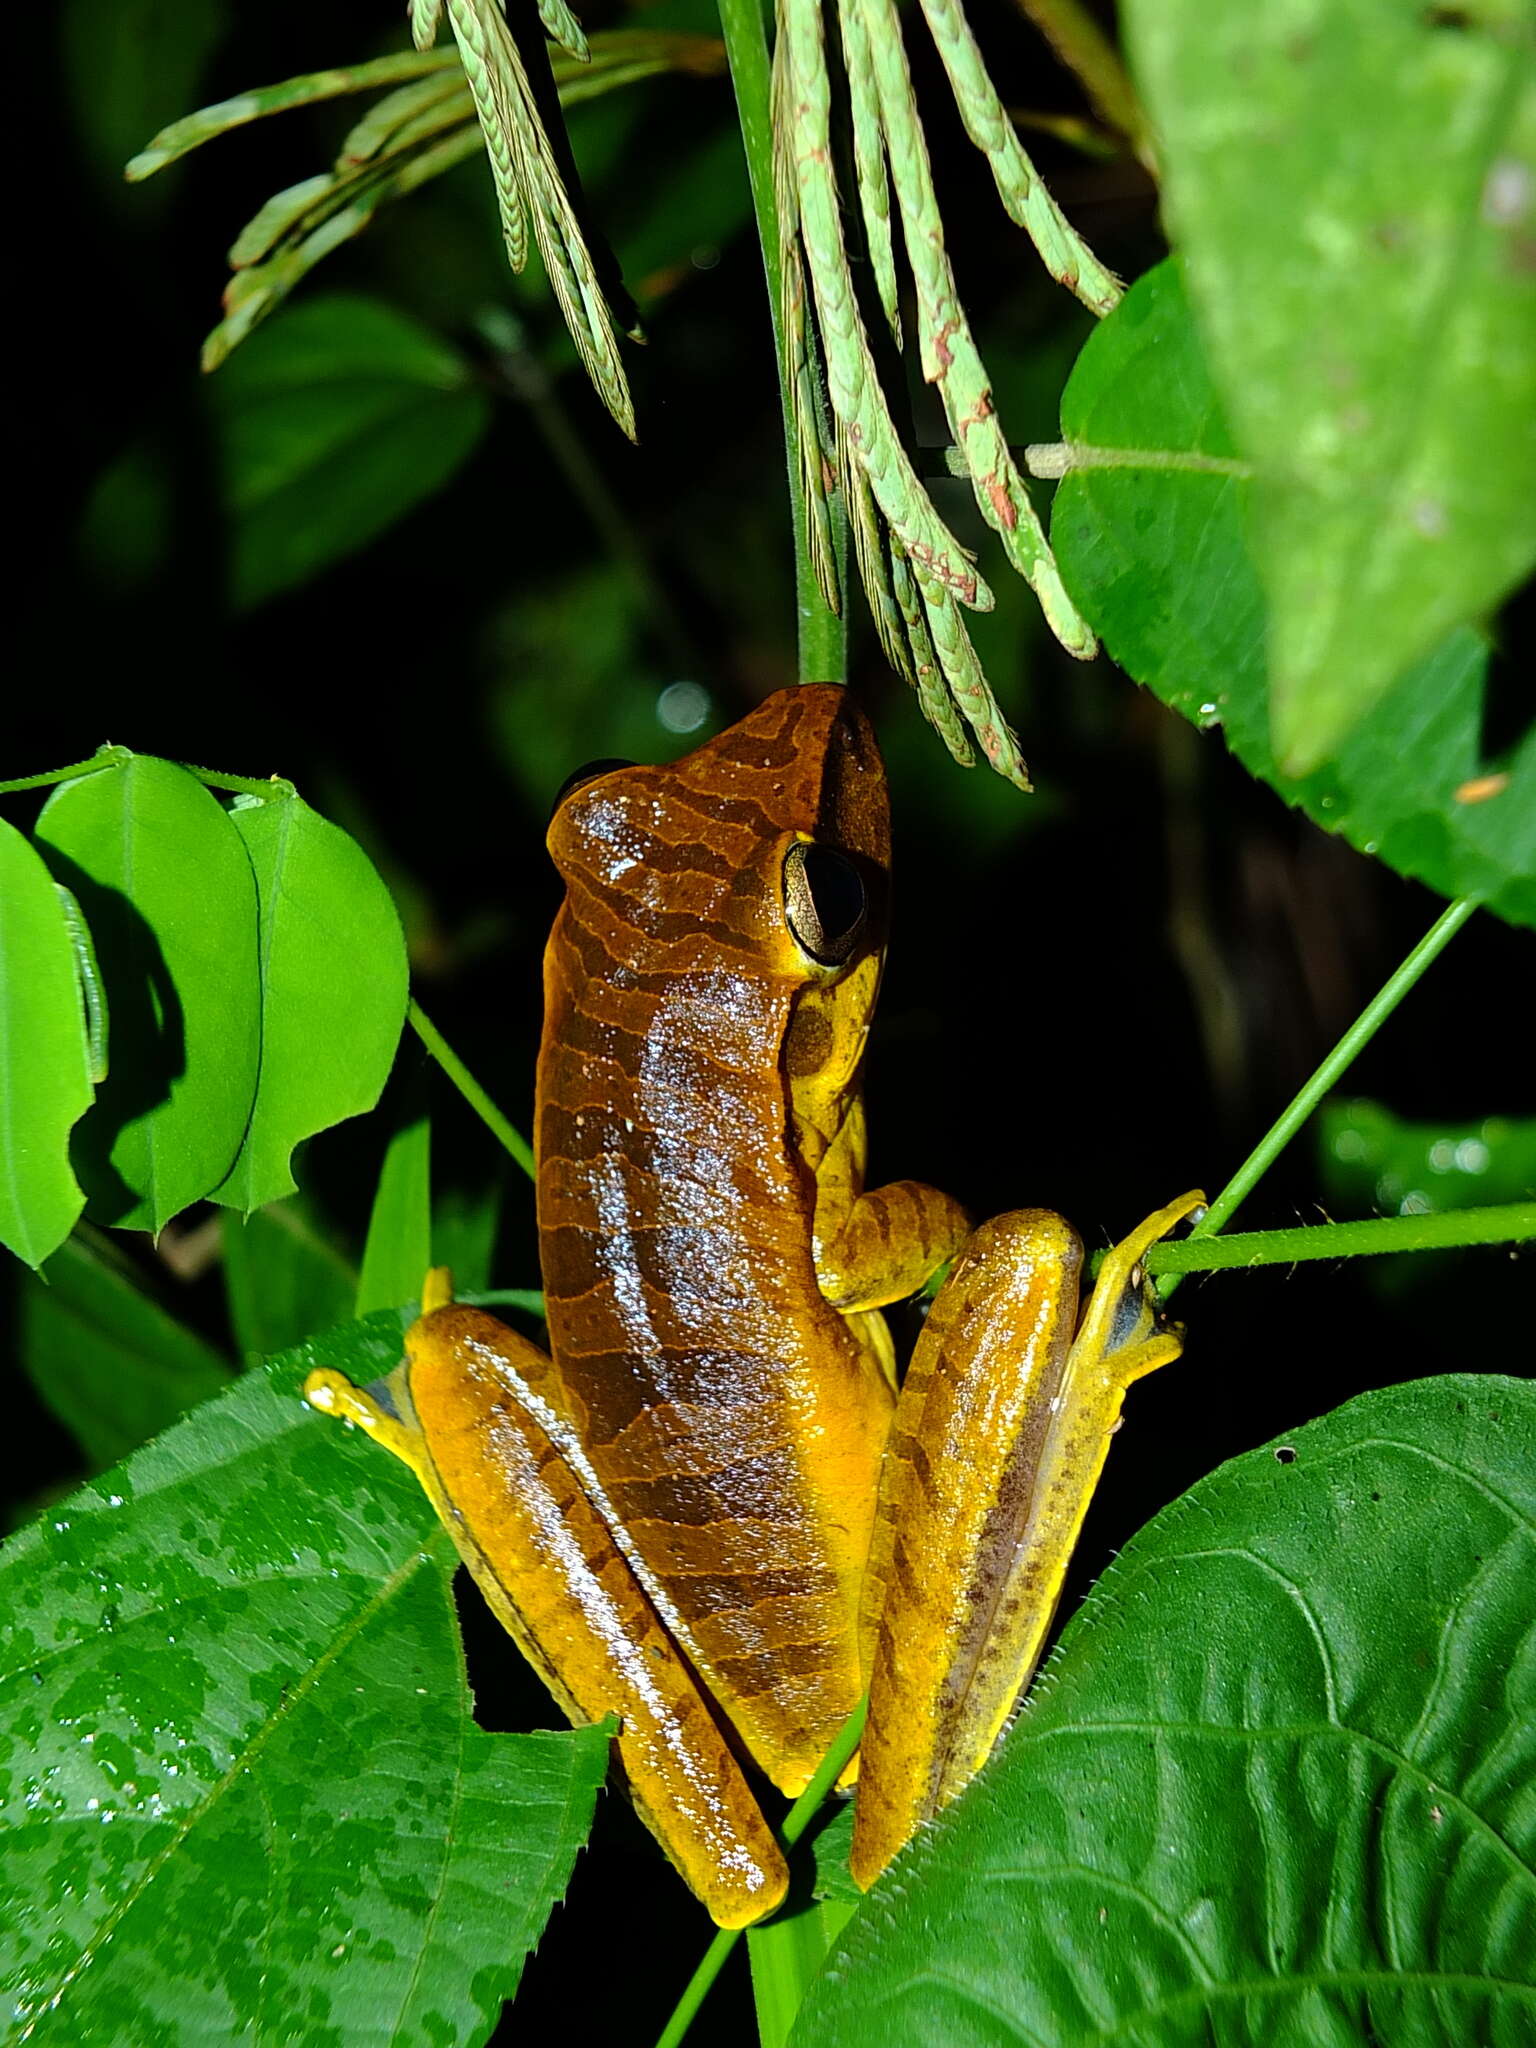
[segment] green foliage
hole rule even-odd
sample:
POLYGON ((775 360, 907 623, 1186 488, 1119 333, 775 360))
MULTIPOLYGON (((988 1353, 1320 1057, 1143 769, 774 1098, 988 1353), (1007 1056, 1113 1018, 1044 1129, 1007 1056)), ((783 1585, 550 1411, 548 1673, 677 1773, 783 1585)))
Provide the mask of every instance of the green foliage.
POLYGON ((222 1220, 221 1251, 231 1329, 241 1360, 247 1367, 301 1342, 306 1336, 351 1319, 357 1288, 356 1274, 297 1195, 268 1205, 242 1217, 227 1211, 222 1220))
POLYGON ((72 890, 93 936, 112 1019, 112 1066, 79 1130, 73 1158, 93 1221, 155 1231, 223 1179, 240 1149, 255 1092, 261 1043, 255 884, 241 841, 227 814, 195 777, 176 764, 132 755, 94 774, 66 782, 51 796, 38 821, 37 839, 57 878, 72 890))
POLYGON ((1346 1211, 1419 1214, 1464 1209, 1488 1202, 1511 1202, 1536 1196, 1536 1118, 1483 1117, 1470 1124, 1424 1123, 1402 1119, 1384 1105, 1367 1100, 1347 1100, 1327 1105, 1317 1123, 1317 1155, 1323 1183, 1331 1204, 1346 1211))
POLYGON ((93 1101, 92 1065, 74 946, 64 903, 45 863, 17 829, 0 820, 0 1134, 0 1240, 35 1267, 65 1238, 84 1207, 84 1195, 69 1165, 68 1148, 72 1129, 93 1101))
POLYGON ((1529 258, 1536 185, 1536 35, 1528 7, 1409 7, 1400 0, 1278 0, 1262 9, 1212 9, 1200 0, 1132 0, 1125 10, 1128 42, 1163 147, 1169 224, 1183 254, 1216 385, 1242 451, 1258 468, 1252 511, 1253 557, 1269 604, 1271 744, 1285 774, 1301 778, 1324 766, 1408 667, 1504 596, 1536 562, 1536 355, 1536 271, 1529 258))
MULTIPOLYGON (((412 14, 415 50, 348 67, 309 73, 198 110, 158 133, 126 166, 130 181, 144 180, 207 142, 258 119, 330 99, 393 87, 348 133, 331 168, 274 195, 238 235, 230 251, 231 277, 223 319, 204 343, 204 368, 215 369, 319 262, 369 226, 381 206, 404 197, 484 148, 489 157, 510 267, 520 272, 526 260, 525 210, 531 209, 536 241, 575 346, 615 419, 633 436, 633 412, 609 307, 539 111, 538 95, 497 0, 450 0, 454 49, 432 50, 442 8, 412 14)), ((614 30, 588 41, 562 0, 547 0, 546 28, 565 48, 552 59, 553 80, 562 106, 574 105, 672 69, 704 75, 719 68, 720 47, 712 38, 653 30, 614 30)))
POLYGON ((1328 759, 1302 778, 1287 775, 1278 765, 1271 741, 1272 695, 1265 654, 1269 615, 1247 545, 1253 477, 1234 447, 1186 303, 1176 262, 1151 271, 1089 338, 1061 401, 1068 468, 1053 506, 1052 538, 1069 585, 1120 665, 1203 729, 1217 724, 1243 764, 1325 828, 1450 896, 1478 896, 1510 920, 1536 925, 1536 725, 1510 750, 1491 759, 1482 752, 1487 648, 1477 633, 1462 627, 1391 682, 1328 759))
POLYGON ((47 1409, 70 1431, 93 1471, 110 1465, 176 1422, 187 1410, 223 1391, 230 1377, 230 1364, 146 1290, 137 1272, 104 1234, 85 1229, 70 1237, 24 1285, 20 1304, 19 1360, 47 1409))
POLYGON ((230 523, 232 595, 239 606, 254 606, 355 551, 443 486, 467 459, 487 427, 488 405, 463 356, 410 320, 373 301, 337 296, 310 301, 250 341, 212 387, 211 402, 230 523))
POLYGON ((1108 2038, 1155 2047, 1220 2038, 1274 2044, 1523 2043, 1536 2019, 1536 1720, 1529 1714, 1530 1582, 1536 1567, 1536 1396, 1524 1382, 1461 1375, 1373 1393, 1216 1471, 1145 1528, 1100 1582, 993 1763, 881 1881, 811 1991, 793 2039, 825 2048, 926 2040, 954 2048, 1012 2039, 1059 2043, 1108 2038))
MULTIPOLYGON (((1484 615, 1531 559, 1529 232, 1528 27, 1505 0, 1463 9, 1285 0, 1267 15, 1127 0, 1150 123, 1106 41, 1071 0, 1022 0, 1080 76, 1094 116, 1004 109, 956 0, 780 0, 777 152, 761 8, 724 0, 742 134, 668 74, 718 72, 723 48, 688 1, 586 41, 562 0, 539 6, 591 216, 543 122, 533 6, 415 0, 419 45, 448 17, 456 40, 226 98, 155 136, 133 179, 266 114, 295 109, 321 172, 272 197, 238 235, 205 397, 140 364, 121 432, 95 434, 82 548, 107 619, 70 712, 123 620, 179 752, 266 751, 387 848, 428 1005, 496 1089, 522 1097, 551 883, 536 847, 550 793, 582 758, 680 753, 787 670, 775 572, 780 475, 764 455, 739 227, 744 146, 779 318, 798 492, 801 674, 844 673, 847 522, 882 648, 958 757, 982 749, 1019 782, 1021 701, 1050 799, 949 775, 916 719, 878 713, 902 846, 896 969, 875 1049, 876 1142, 893 1162, 964 1125, 1013 1200, 1050 1196, 1063 1160, 1108 1149, 1213 1162, 1265 1097, 1239 1089, 1223 1123, 1170 1086, 1190 1007, 1142 932, 1167 925, 1196 1004, 1262 1005, 1260 848, 1224 816, 1237 773, 1108 674, 1056 664, 1029 590, 975 562, 988 525, 1071 653, 1108 652, 1296 809, 1399 875, 1536 925, 1536 729, 1512 731, 1484 615), (1155 200, 1125 195, 1161 149, 1177 256, 1119 295, 1021 151, 1021 123, 1122 159, 1062 198, 1144 264, 1155 200), (929 156, 906 56, 929 43, 1005 209, 1098 316, 1041 448, 1088 315, 1047 286, 996 208, 951 206, 944 148, 929 156), (646 454, 587 440, 561 379, 579 357, 626 429, 632 369, 646 454), (654 331, 648 357, 620 357, 624 304, 587 222, 601 224, 654 331), (361 289, 269 313, 332 252, 361 289), (399 637, 413 663, 405 743, 378 708, 399 637), (923 1112, 952 1057, 973 1085, 951 1116, 923 1112), (551 284, 506 277, 504 252, 543 247, 551 284), (326 572, 369 550, 382 596, 326 572), (471 460, 495 421, 517 473, 471 460), (927 403, 899 403, 902 338, 927 403), (175 387, 183 440, 142 393, 175 387), (1046 545, 1039 480, 1061 475, 1046 545), (377 92, 348 128, 329 102, 377 92), (390 234, 353 239, 407 193, 390 234), (485 148, 493 173, 438 179, 485 148)), ((499 1187, 434 1098, 433 1187, 414 1076, 391 1091, 395 1134, 295 1152, 380 1099, 407 1003, 401 923, 371 862, 283 783, 240 784, 113 748, 48 803, 36 843, 0 824, 0 1236, 43 1276, 18 1275, 21 1368, 91 1468, 155 1440, 0 1552, 3 1984, 34 2041, 484 2042, 584 1840, 608 1750, 601 1734, 493 1737, 474 1724, 450 1588, 454 1557, 408 1473, 298 1400, 313 1363, 368 1380, 397 1361, 402 1304, 433 1259, 472 1293, 536 1274, 526 1233, 494 1269, 499 1187), (87 1229, 64 1241, 89 1191, 92 1214, 148 1229, 204 1197, 226 1212, 160 1247, 221 1246, 222 1276, 169 1295, 87 1229), (230 1387, 220 1309, 247 1375, 230 1387)), ((864 1902, 846 1875, 846 1805, 815 1840, 817 1909, 753 1934, 763 2038, 782 2040, 836 1920, 853 1921, 798 2028, 801 2041, 1024 2041, 1513 2042, 1536 2023, 1529 1603, 1534 1423, 1528 1389, 1465 1376, 1378 1393, 1216 1472, 1148 1526, 1091 1597, 995 1764, 864 1902)), ((1413 1121, 1370 1103, 1324 1109, 1312 1177, 1281 1199, 1397 1212, 1363 1230, 1530 1237, 1533 1133, 1476 1064, 1509 982, 1422 1055, 1413 1121)), ((1392 1321, 1393 1296, 1475 1255, 1373 1262, 1370 1319, 1336 1325, 1334 1302, 1222 1326, 1219 1291, 1262 1301, 1262 1275, 1190 1286, 1189 1408, 1140 1454, 1157 1500, 1285 1412, 1445 1361, 1392 1321)), ((218 26, 206 0, 70 1, 64 42, 87 155, 121 148, 194 91, 218 26)), ((1471 1284, 1439 1304, 1460 1364, 1506 1363, 1529 1327, 1471 1284)), ((1315 1255, 1305 1228, 1170 1248, 1177 1264, 1315 1255)), ((416 1005, 419 1038, 522 1165, 533 1155, 416 1005)), ((1396 944, 1390 884, 1349 863, 1376 923, 1347 992, 1396 944)), ((1131 1486, 1101 1547, 1147 1512, 1131 1486)), ((1313 984, 1303 932, 1282 971, 1313 984)))
POLYGON ((430 1174, 430 1125, 425 1114, 410 1115, 390 1136, 371 1212, 358 1287, 356 1310, 357 1316, 419 1300, 423 1277, 432 1261, 430 1174))
POLYGON ((36 1267, 58 1247, 80 1212, 80 1182, 93 1220, 154 1231, 203 1196, 249 1211, 293 1190, 289 1158, 299 1141, 375 1104, 388 1074, 406 1009, 406 963, 399 923, 387 890, 357 845, 280 783, 226 811, 188 769, 112 749, 99 769, 64 779, 42 810, 35 835, 48 867, 9 825, 0 831, 6 905, 0 954, 0 1097, 9 1135, 0 1187, 0 1239, 36 1267), (80 973, 100 982, 99 1011, 111 1019, 111 1059, 95 1088, 80 973))
POLYGON ((139 2039, 195 2048, 271 2023, 292 2043, 394 2042, 436 2048, 482 2040, 570 1873, 607 1760, 605 1731, 493 1737, 474 1726, 450 1591, 454 1553, 409 1474, 305 1408, 298 1391, 306 1370, 323 1361, 366 1381, 399 1355, 400 1318, 384 1314, 277 1359, 10 1541, 0 1563, 0 1768, 8 1846, 3 1865, 6 2005, 36 2043, 108 2048, 139 2039))
POLYGON ((263 1022, 260 1077, 239 1154, 212 1198, 248 1212, 293 1191, 290 1158, 295 1146, 321 1129, 374 1107, 386 1081, 402 1026, 407 996, 407 961, 398 918, 388 891, 356 843, 288 790, 271 801, 238 803, 231 818, 250 858, 260 904, 260 983, 263 1022))

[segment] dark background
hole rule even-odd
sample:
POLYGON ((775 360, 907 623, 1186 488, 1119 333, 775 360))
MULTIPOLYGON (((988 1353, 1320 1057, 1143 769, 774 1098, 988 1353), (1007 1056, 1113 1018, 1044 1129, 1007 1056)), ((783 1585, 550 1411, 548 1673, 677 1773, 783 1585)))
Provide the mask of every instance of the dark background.
MULTIPOLYGON (((114 168, 168 118, 249 85, 404 45, 375 6, 73 0, 34 52, 41 175, 26 223, 35 279, 18 312, 26 451, 15 483, 24 565, 2 775, 73 762, 107 739, 247 776, 280 773, 361 839, 397 890, 423 1006, 525 1131, 539 1018, 537 962, 557 894, 541 843, 549 799, 570 769, 605 754, 657 758, 687 747, 656 715, 661 690, 684 678, 709 691, 713 730, 795 675, 783 461, 765 301, 725 81, 663 80, 586 108, 572 128, 591 203, 645 303, 649 347, 628 352, 642 443, 628 447, 573 367, 543 286, 506 275, 483 165, 474 162, 385 217, 300 290, 373 292, 466 349, 494 406, 494 425, 457 479, 363 551, 253 610, 230 603, 225 499, 196 348, 216 317, 227 242, 268 194, 323 165, 354 111, 347 102, 250 128, 135 189, 114 168), (512 377, 478 333, 487 310, 515 307, 530 345, 512 377), (149 493, 112 488, 130 457, 149 493)), ((1000 604, 977 638, 1037 776, 1034 798, 952 767, 856 615, 851 674, 889 753, 898 858, 894 947, 868 1069, 874 1178, 915 1175, 952 1189, 980 1214, 1037 1201, 1064 1210, 1100 1245, 1186 1185, 1215 1190, 1443 904, 1319 832, 1103 661, 1086 670, 1060 656, 988 544, 982 558, 1000 604)), ((1529 1370, 1529 1267, 1503 1249, 1191 1279, 1178 1296, 1188 1355, 1134 1393, 1064 1611, 1147 1516, 1223 1459, 1373 1386, 1449 1370, 1529 1370)), ((651 2037, 709 1931, 629 1815, 612 1799, 525 1981, 523 2024, 558 2013, 577 2040, 651 2037)), ((1446 1126, 1532 1111, 1529 939, 1484 916, 1463 933, 1351 1072, 1350 1090, 1446 1126)), ((1008 225, 919 63, 960 275, 1014 440, 1055 438, 1055 399, 1086 322, 1008 225)), ((1139 169, 1044 141, 1037 159, 1089 240, 1128 277, 1161 255, 1154 191, 1139 169)), ((358 1248, 386 1130, 376 1118, 344 1128, 311 1148, 308 1178, 340 1243, 358 1248)), ((79 1470, 74 1449, 13 1369, 1 1467, 13 1515, 79 1470)), ((974 10, 1009 103, 1077 113, 1079 94, 1012 12, 974 10)), ((493 1726, 546 1722, 550 1707, 470 1598, 463 1604, 482 1715, 493 1726)), ((1303 1134, 1242 1213, 1249 1227, 1317 1219, 1330 1198, 1315 1139, 1303 1134)), ((489 1140, 445 1087, 433 1087, 435 1163, 469 1188, 499 1173, 489 1140)), ((183 1281, 139 1238, 135 1254, 181 1315, 228 1344, 218 1271, 183 1281)), ((495 1279, 536 1285, 529 1191, 508 1175, 495 1279)), ((744 1968, 700 2023, 699 2039, 740 2040, 748 2029, 744 1968)), ((710 28, 709 10, 669 7, 630 19, 710 28)), ((979 546, 979 527, 954 486, 942 509, 979 546)), ((919 392, 918 439, 942 437, 919 392)), ((408 1080, 425 1061, 410 1037, 399 1061, 408 1080)))

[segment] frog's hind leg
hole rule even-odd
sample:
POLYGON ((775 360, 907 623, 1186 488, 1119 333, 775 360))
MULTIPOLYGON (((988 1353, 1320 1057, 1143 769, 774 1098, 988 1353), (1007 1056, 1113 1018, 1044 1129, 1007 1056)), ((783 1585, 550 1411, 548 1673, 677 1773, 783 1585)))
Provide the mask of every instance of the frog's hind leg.
POLYGON ((1038 1209, 996 1218, 976 1231, 938 1298, 917 1346, 895 1417, 881 1492, 864 1622, 872 1669, 851 1867, 866 1888, 919 1825, 955 1796, 984 1763, 1035 1669, 1129 1383, 1179 1355, 1179 1333, 1161 1326, 1143 1263, 1149 1246, 1201 1205, 1191 1194, 1157 1212, 1107 1255, 1085 1313, 1077 1314, 1082 1243, 1062 1218, 1038 1209))

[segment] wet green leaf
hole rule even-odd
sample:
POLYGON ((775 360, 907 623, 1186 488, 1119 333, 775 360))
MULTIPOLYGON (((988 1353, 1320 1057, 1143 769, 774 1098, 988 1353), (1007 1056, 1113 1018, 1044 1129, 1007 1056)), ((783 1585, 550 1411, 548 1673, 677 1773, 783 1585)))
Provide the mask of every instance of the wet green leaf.
POLYGON ((73 893, 92 933, 112 1020, 112 1069, 76 1134, 72 1157, 95 1222, 154 1231, 225 1177, 239 1149, 255 1091, 260 1022, 256 949, 256 894, 249 861, 226 812, 192 774, 168 761, 137 756, 57 788, 38 819, 37 838, 55 877, 73 893))
POLYGON ((466 459, 488 423, 488 404, 461 356, 406 316, 364 298, 335 296, 310 300, 259 330, 209 386, 232 536, 231 580, 237 604, 256 604, 355 551, 441 487, 466 459))
POLYGON ((1325 828, 1449 896, 1477 895, 1510 920, 1536 925, 1536 725, 1506 754, 1489 759, 1481 749, 1488 650, 1476 634, 1462 628, 1395 681, 1323 766, 1300 780, 1281 773, 1270 743, 1270 694, 1265 665, 1266 609, 1245 541, 1251 486, 1234 446, 1187 308, 1177 264, 1168 261, 1143 278, 1089 339, 1062 399, 1063 434, 1083 452, 1058 489, 1050 531, 1064 577, 1110 653, 1129 673, 1202 728, 1220 724, 1237 758, 1325 828))
POLYGON ((40 1278, 26 1281, 20 1303, 20 1361, 44 1403, 76 1439, 91 1470, 100 1470, 147 1442, 192 1407, 224 1391, 232 1374, 228 1362, 147 1292, 140 1278, 107 1237, 83 1228, 46 1262, 40 1278))
POLYGON ((1536 269, 1529 258, 1536 215, 1536 37, 1529 8, 1501 0, 1456 7, 1410 6, 1403 0, 1274 0, 1263 8, 1212 8, 1202 0, 1130 0, 1126 31, 1163 157, 1166 205, 1215 377, 1242 453, 1259 465, 1252 514, 1254 559, 1269 600, 1272 747, 1287 773, 1304 776, 1324 762, 1409 665, 1426 658, 1455 626, 1480 620, 1536 561, 1536 269))
POLYGON ((300 2048, 483 2042, 584 1840, 608 1750, 602 1731, 502 1737, 474 1726, 450 1590, 455 1553, 404 1467, 302 1405, 304 1372, 323 1361, 366 1381, 396 1361, 400 1320, 382 1315, 276 1360, 25 1530, 0 1550, 0 1777, 8 1842, 2 1869, 6 2004, 40 2048, 183 2048, 276 2035, 300 2048))
POLYGON ((262 1207, 244 1218, 228 1213, 223 1220, 222 1249, 230 1319, 237 1347, 246 1366, 253 1365, 315 1333, 351 1319, 357 1284, 355 1271, 313 1223, 300 1196, 262 1207))
POLYGON ((1467 1374, 1377 1391, 1221 1468, 1153 1521, 1104 1575, 992 1765, 880 1881, 809 1995, 793 2039, 820 2048, 889 2048, 889 2043, 1173 2048, 1216 2041, 1273 2048, 1425 2048, 1431 2043, 1520 2048, 1536 2023, 1536 1755, 1531 1588, 1536 1572, 1536 1388, 1508 1378, 1467 1374))
POLYGON ((407 995, 407 965, 399 920, 387 889, 355 841, 292 794, 237 807, 230 817, 254 868, 260 907, 261 1065, 256 1098, 238 1157, 212 1199, 249 1212, 294 1191, 289 1157, 304 1138, 373 1107, 382 1091, 402 1028, 407 995))
POLYGON ((85 1197, 68 1162, 71 1130, 93 1101, 90 1052, 73 943, 64 906, 45 863, 20 832, 0 820, 0 1241, 35 1268, 62 1242, 80 1214, 85 1197))

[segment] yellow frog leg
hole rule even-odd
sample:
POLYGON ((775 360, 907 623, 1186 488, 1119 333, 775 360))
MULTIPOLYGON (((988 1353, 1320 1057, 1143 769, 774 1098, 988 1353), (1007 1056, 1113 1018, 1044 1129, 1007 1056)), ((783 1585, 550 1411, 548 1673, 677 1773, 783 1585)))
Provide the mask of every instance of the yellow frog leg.
POLYGON ((411 1466, 496 1616, 536 1669, 573 1726, 619 1716, 618 1760, 639 1814, 719 1925, 739 1928, 778 1906, 788 1885, 783 1856, 696 1681, 610 1526, 600 1493, 564 1420, 534 1386, 547 1384, 550 1363, 535 1347, 485 1312, 449 1305, 445 1285, 428 1283, 425 1312, 406 1335, 406 1361, 386 1383, 398 1417, 335 1371, 317 1370, 306 1380, 305 1397, 324 1412, 352 1421, 411 1466))
POLYGON ((1082 1244, 1064 1220, 1046 1211, 1020 1211, 977 1230, 934 1304, 900 1398, 883 1480, 865 1614, 872 1668, 851 1864, 857 1883, 867 1888, 919 1825, 955 1796, 984 1763, 1033 1673, 1129 1384, 1180 1354, 1180 1337, 1157 1326, 1155 1302, 1140 1265, 1149 1246, 1203 1204, 1193 1193, 1160 1210, 1107 1255, 1081 1324, 1076 1313, 1082 1244))

